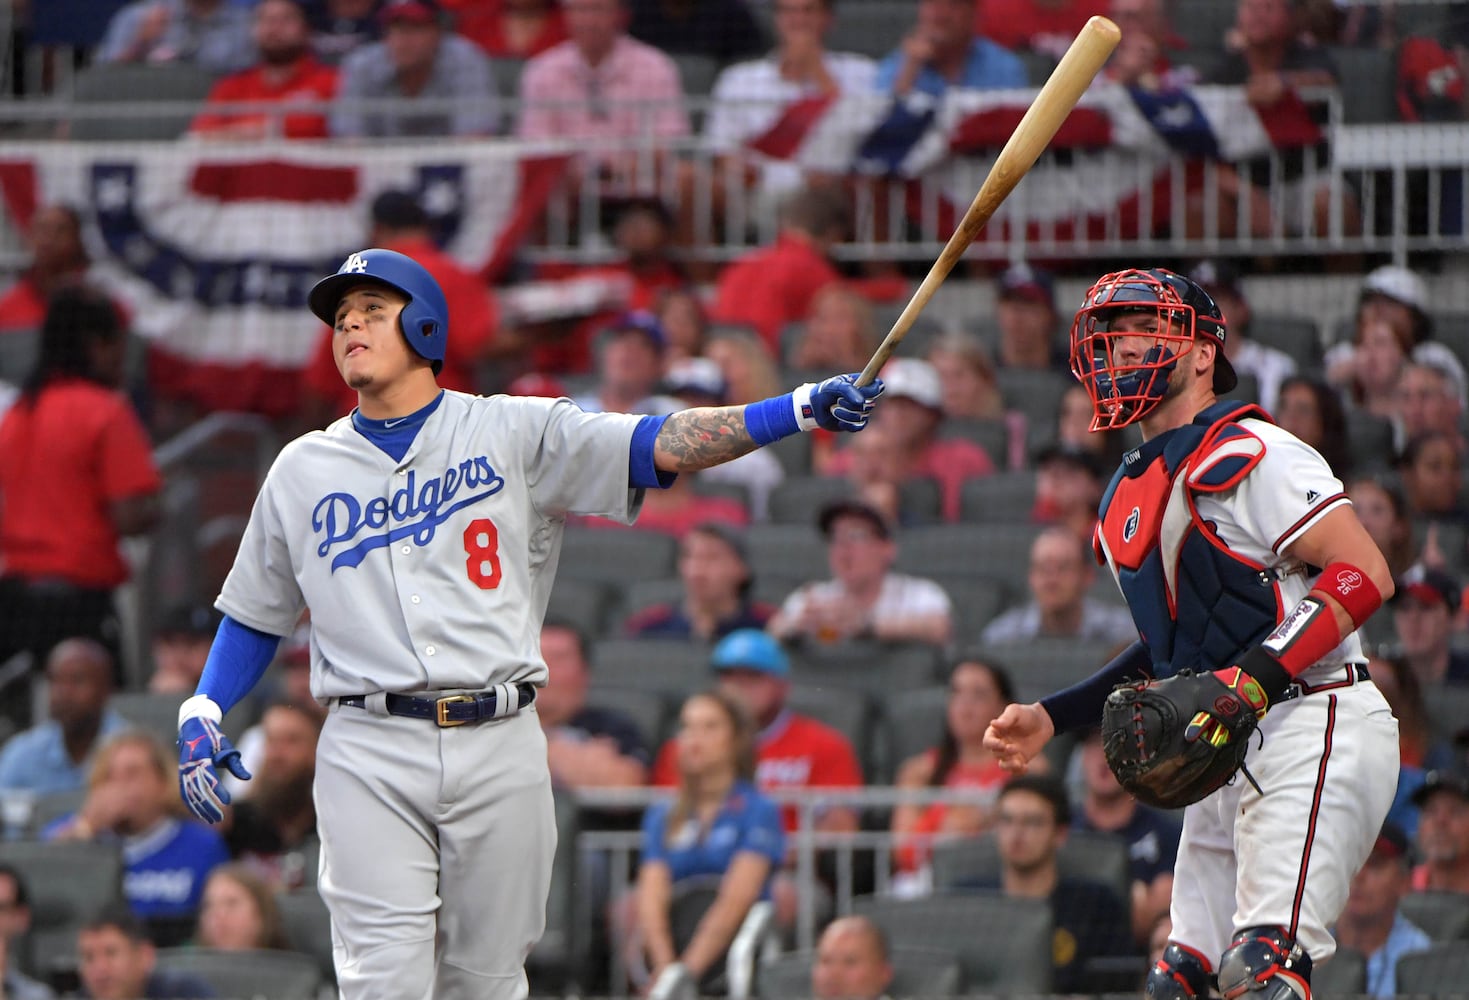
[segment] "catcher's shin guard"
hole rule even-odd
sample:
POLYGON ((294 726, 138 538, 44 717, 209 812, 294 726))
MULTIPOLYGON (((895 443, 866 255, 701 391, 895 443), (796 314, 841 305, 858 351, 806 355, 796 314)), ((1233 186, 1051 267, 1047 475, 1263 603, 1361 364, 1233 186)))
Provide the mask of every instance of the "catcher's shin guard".
POLYGON ((1221 994, 1227 1000, 1258 992, 1260 996, 1249 1000, 1311 1000, 1310 979, 1311 959, 1300 945, 1280 927, 1248 927, 1239 932, 1221 960, 1218 982, 1221 994))
POLYGON ((1208 960, 1200 953, 1177 943, 1170 942, 1165 949, 1162 956, 1149 973, 1145 984, 1145 996, 1151 1000, 1191 1000, 1210 997, 1211 972, 1208 960))

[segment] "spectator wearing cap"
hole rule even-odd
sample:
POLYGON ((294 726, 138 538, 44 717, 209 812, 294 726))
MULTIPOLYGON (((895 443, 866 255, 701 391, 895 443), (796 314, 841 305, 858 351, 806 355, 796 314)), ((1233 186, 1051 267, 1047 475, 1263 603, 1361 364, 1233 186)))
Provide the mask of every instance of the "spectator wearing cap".
MULTIPOLYGON (((515 133, 525 139, 571 139, 585 146, 602 142, 635 140, 644 145, 689 135, 689 122, 678 68, 669 55, 626 34, 630 13, 625 0, 562 0, 569 38, 528 61, 519 83, 523 109, 515 133)), ((592 154, 586 165, 626 182, 637 169, 637 154, 620 155, 592 154)))
POLYGON ((220 75, 244 69, 251 62, 250 13, 247 7, 225 0, 134 0, 114 15, 94 56, 97 63, 190 63, 212 74, 220 75))
POLYGON ((666 336, 655 316, 648 312, 634 311, 619 315, 599 333, 596 339, 598 381, 592 393, 576 398, 576 403, 587 412, 639 413, 669 413, 681 408, 677 400, 656 393, 662 382, 665 364, 666 336))
MULTIPOLYGON (((731 461, 699 473, 698 481, 705 484, 723 484, 742 488, 748 503, 751 519, 762 522, 767 518, 770 494, 785 480, 785 470, 774 453, 767 449, 757 449, 731 461)), ((663 390, 683 407, 718 406, 728 404, 728 386, 719 365, 709 358, 693 357, 671 363, 664 378, 663 390)))
POLYGON ((1044 637, 1058 637, 1095 641, 1109 647, 1125 645, 1137 639, 1137 628, 1127 608, 1120 604, 1107 604, 1089 597, 1088 593, 1095 576, 1090 540, 1083 541, 1069 528, 1057 526, 1045 529, 1037 536, 1031 547, 1027 580, 1030 596, 1029 603, 1003 613, 984 628, 981 638, 984 644, 1017 643, 1044 637))
POLYGON ((773 606, 752 599, 753 576, 743 536, 739 531, 717 521, 698 524, 684 535, 679 546, 678 573, 683 589, 681 601, 656 604, 632 615, 625 625, 627 633, 633 637, 711 640, 721 638, 738 629, 763 629, 774 612, 773 606))
POLYGON ((1460 588, 1453 578, 1437 569, 1419 569, 1400 579, 1391 602, 1394 626, 1401 645, 1401 655, 1427 693, 1442 684, 1469 684, 1469 653, 1451 647, 1450 638, 1454 618, 1459 608, 1460 588))
POLYGON ((1433 329, 1427 285, 1419 275, 1403 266, 1389 265, 1375 269, 1364 278, 1359 294, 1352 340, 1333 346, 1324 358, 1328 381, 1340 388, 1363 409, 1394 422, 1398 435, 1395 442, 1400 448, 1404 440, 1400 427, 1397 388, 1404 364, 1410 361, 1425 363, 1442 370, 1453 383, 1461 402, 1469 395, 1469 380, 1462 365, 1450 349, 1432 339, 1433 329))
POLYGON ((312 47, 317 57, 327 65, 338 66, 347 55, 377 40, 380 34, 380 25, 376 16, 378 0, 324 0, 311 8, 312 47))
POLYGON ((438 0, 387 0, 379 14, 384 40, 363 46, 342 60, 336 104, 330 116, 331 135, 343 138, 387 137, 482 136, 496 134, 500 125, 500 111, 489 59, 472 42, 446 29, 438 0), (410 110, 378 109, 379 102, 423 102, 410 110))
POLYGON ((892 572, 898 549, 887 520, 873 508, 861 502, 844 500, 828 504, 819 514, 818 525, 826 541, 832 579, 803 585, 790 595, 768 626, 771 633, 779 639, 825 642, 867 639, 891 642, 917 642, 943 646, 952 635, 951 604, 946 592, 933 581, 892 572))
POLYGON ((189 131, 204 138, 232 140, 255 140, 272 137, 321 139, 329 135, 325 110, 289 112, 285 109, 293 104, 331 101, 337 86, 337 70, 319 62, 311 50, 311 31, 303 0, 260 0, 255 9, 252 35, 259 60, 254 66, 219 80, 207 95, 205 108, 194 120, 189 131), (210 106, 242 102, 281 104, 282 112, 240 112, 210 106))
POLYGON ((914 92, 926 99, 940 99, 950 87, 979 90, 1025 88, 1029 82, 1024 62, 1011 51, 989 39, 972 0, 919 0, 915 25, 898 47, 880 62, 875 85, 878 92, 892 94, 905 102, 914 92))
MULTIPOLYGON (((731 632, 714 647, 710 661, 719 689, 748 710, 756 725, 756 783, 761 791, 809 788, 860 788, 864 781, 853 745, 837 730, 788 708, 791 668, 786 652, 768 634, 751 628, 731 632)), ((664 788, 677 784, 677 747, 672 739, 661 748, 654 766, 653 784, 664 788)), ((830 832, 854 832, 858 827, 856 811, 843 807, 825 809, 818 813, 817 829, 830 832)), ((785 831, 794 832, 799 826, 799 812, 794 805, 781 810, 785 831)))
POLYGON ((455 0, 451 3, 446 1, 445 6, 455 8, 457 33, 474 42, 492 58, 527 59, 537 56, 565 41, 568 37, 563 8, 556 0, 455 0))
POLYGON ((1252 311, 1243 290, 1238 273, 1227 260, 1202 260, 1190 272, 1189 277, 1214 299, 1224 317, 1228 333, 1225 343, 1225 354, 1238 375, 1252 375, 1257 381, 1259 404, 1273 415, 1276 411, 1282 382, 1298 370, 1294 359, 1283 351, 1260 343, 1251 336, 1252 311))
POLYGON ((1090 552, 1099 506, 1108 477, 1100 457, 1092 452, 1057 444, 1048 446, 1038 454, 1035 465, 1035 502, 1031 512, 1032 520, 1040 524, 1056 525, 1070 531, 1090 552))
MULTIPOLYGON (((885 385, 884 406, 872 421, 872 426, 892 431, 906 460, 904 478, 930 478, 940 486, 942 514, 946 520, 955 521, 959 519, 962 485, 966 480, 992 474, 997 466, 994 460, 979 444, 959 438, 940 438, 938 432, 944 416, 942 385, 934 365, 921 359, 901 358, 890 361, 880 373, 885 385)), ((849 474, 853 457, 845 449, 832 455, 821 469, 824 474, 836 476, 849 474)))
POLYGON ((1383 826, 1367 860, 1352 879, 1344 909, 1333 931, 1339 946, 1352 949, 1366 957, 1366 995, 1388 1000, 1396 995, 1396 965, 1402 956, 1427 949, 1433 944, 1427 933, 1407 919, 1400 910, 1401 899, 1410 891, 1411 855, 1409 839, 1401 828, 1389 821, 1383 826))
POLYGON ((536 710, 548 743, 548 757, 553 781, 559 786, 572 789, 638 786, 646 783, 650 758, 649 749, 635 722, 617 710, 588 704, 588 688, 593 672, 584 635, 569 623, 550 621, 541 627, 540 648, 550 679, 538 696, 536 710))
POLYGON ((194 691, 203 671, 219 620, 219 614, 206 605, 180 605, 167 612, 154 633, 151 650, 154 669, 148 685, 150 692, 162 694, 190 693, 194 691))
POLYGON ((724 270, 718 281, 710 317, 717 323, 750 326, 759 334, 772 358, 780 355, 780 333, 786 325, 806 319, 818 292, 841 278, 827 256, 832 246, 846 237, 849 225, 848 206, 841 191, 830 188, 799 188, 786 195, 778 213, 779 231, 774 244, 749 252, 724 270))
POLYGON ((1437 891, 1469 894, 1469 776, 1462 768, 1431 771, 1412 799, 1420 811, 1418 846, 1422 861, 1412 872, 1411 885, 1414 891, 1437 891))
POLYGON ((1006 270, 1000 279, 996 312, 998 331, 996 361, 997 367, 1070 372, 1069 349, 1056 336, 1058 319, 1054 298, 1054 281, 1051 273, 1020 262, 1006 270))
MULTIPOLYGON (((397 251, 414 259, 426 269, 444 292, 452 327, 437 382, 442 388, 473 393, 477 388, 477 365, 500 350, 497 337, 500 320, 498 303, 481 278, 438 248, 433 238, 433 222, 414 193, 389 188, 374 199, 370 211, 369 245, 397 251)), ((332 349, 332 329, 324 328, 302 374, 303 418, 316 428, 352 411, 358 398, 338 372, 332 349)))

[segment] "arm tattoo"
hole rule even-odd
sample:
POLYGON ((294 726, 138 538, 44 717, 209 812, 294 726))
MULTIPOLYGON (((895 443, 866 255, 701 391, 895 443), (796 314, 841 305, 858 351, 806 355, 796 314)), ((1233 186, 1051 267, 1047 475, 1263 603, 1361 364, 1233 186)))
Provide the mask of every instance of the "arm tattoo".
POLYGON ((679 411, 669 416, 660 428, 655 443, 655 464, 661 470, 671 472, 691 472, 722 464, 755 450, 757 446, 746 427, 743 406, 701 407, 679 411))

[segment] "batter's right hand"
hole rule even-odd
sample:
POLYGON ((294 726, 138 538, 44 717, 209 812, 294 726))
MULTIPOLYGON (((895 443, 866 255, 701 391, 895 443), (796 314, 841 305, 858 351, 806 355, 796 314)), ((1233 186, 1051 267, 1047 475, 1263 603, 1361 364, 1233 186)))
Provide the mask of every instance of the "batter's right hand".
POLYGON ((181 798, 195 816, 212 824, 224 820, 223 807, 231 802, 228 792, 221 787, 216 767, 225 767, 239 780, 249 780, 251 775, 242 764, 240 753, 220 730, 218 724, 208 717, 192 717, 184 720, 180 725, 179 740, 179 778, 181 798))
POLYGON ((1030 761, 1040 753, 1055 732, 1054 724, 1048 712, 1038 703, 1025 704, 1011 703, 988 727, 983 740, 983 746, 993 754, 1002 768, 1013 773, 1023 772, 1030 761))
POLYGON ((882 380, 876 379, 864 386, 856 386, 857 372, 829 378, 810 388, 810 402, 816 424, 825 430, 837 432, 858 432, 866 426, 868 418, 884 388, 882 380))

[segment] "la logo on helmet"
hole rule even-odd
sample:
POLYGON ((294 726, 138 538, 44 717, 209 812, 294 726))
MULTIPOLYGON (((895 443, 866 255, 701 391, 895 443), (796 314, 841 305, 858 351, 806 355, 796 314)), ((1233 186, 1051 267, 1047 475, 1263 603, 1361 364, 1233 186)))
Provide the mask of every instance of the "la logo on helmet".
POLYGON ((365 273, 368 268, 368 263, 361 253, 353 253, 345 262, 340 269, 338 273, 365 273))

